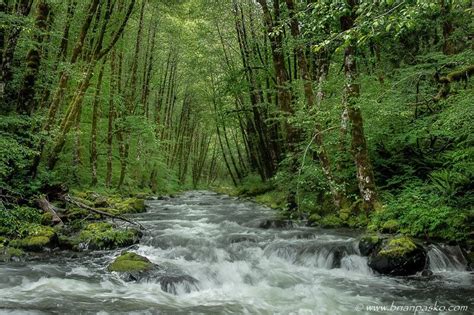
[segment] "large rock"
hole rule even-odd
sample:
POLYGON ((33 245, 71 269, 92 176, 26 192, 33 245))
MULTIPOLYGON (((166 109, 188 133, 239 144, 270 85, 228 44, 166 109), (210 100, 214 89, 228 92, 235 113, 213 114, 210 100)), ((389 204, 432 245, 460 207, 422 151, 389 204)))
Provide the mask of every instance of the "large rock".
POLYGON ((122 279, 129 282, 155 282, 160 283, 161 289, 166 292, 173 294, 179 294, 180 289, 187 293, 198 289, 197 285, 198 281, 194 278, 185 274, 180 270, 173 266, 159 266, 150 262, 147 258, 131 252, 125 252, 114 260, 108 267, 109 271, 119 273, 122 279))
POLYGON ((369 256, 368 264, 373 270, 381 274, 396 276, 404 276, 413 275, 425 269, 427 261, 427 254, 424 248, 416 243, 408 237, 404 236, 400 236, 388 240, 377 250, 369 256))
POLYGON ((108 270, 112 272, 132 273, 139 272, 137 273, 144 272, 151 270, 154 266, 147 258, 131 252, 126 252, 119 256, 108 266, 108 270))
POLYGON ((21 239, 17 239, 10 241, 9 246, 23 249, 27 251, 35 251, 37 252, 42 251, 45 249, 51 249, 57 247, 58 243, 58 237, 54 229, 50 227, 46 226, 38 225, 33 225, 28 229, 30 229, 27 236, 21 239))
POLYGON ((360 238, 358 246, 359 250, 359 251, 362 256, 368 256, 372 254, 381 244, 382 242, 382 238, 377 235, 365 235, 360 238))

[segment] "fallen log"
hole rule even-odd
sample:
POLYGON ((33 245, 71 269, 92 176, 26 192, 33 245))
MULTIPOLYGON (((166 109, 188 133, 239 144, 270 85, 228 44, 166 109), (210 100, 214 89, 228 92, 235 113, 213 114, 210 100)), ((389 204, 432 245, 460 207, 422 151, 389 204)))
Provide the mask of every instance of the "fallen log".
POLYGON ((141 230, 145 230, 144 226, 139 223, 118 215, 114 215, 94 208, 87 205, 75 199, 68 194, 62 197, 63 200, 80 208, 89 211, 103 216, 108 217, 126 222, 130 224, 138 226, 141 230))

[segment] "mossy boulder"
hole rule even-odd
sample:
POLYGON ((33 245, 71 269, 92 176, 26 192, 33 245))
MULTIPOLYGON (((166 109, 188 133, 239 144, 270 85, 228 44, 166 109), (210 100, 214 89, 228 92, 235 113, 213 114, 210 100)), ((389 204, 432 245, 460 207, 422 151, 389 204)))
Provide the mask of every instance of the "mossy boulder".
POLYGON ((368 264, 372 269, 381 274, 397 276, 404 276, 413 275, 425 269, 427 262, 427 254, 425 249, 410 238, 406 236, 397 236, 384 242, 380 248, 372 253, 369 257, 368 264))
POLYGON ((286 204, 286 194, 282 192, 276 191, 272 191, 259 195, 255 197, 255 201, 258 203, 263 204, 273 209, 284 209, 286 204))
POLYGON ((26 255, 26 253, 22 250, 18 248, 10 247, 5 247, 2 245, 0 245, 0 261, 2 262, 21 261, 26 255))
POLYGON ((100 249, 112 249, 129 246, 138 243, 141 236, 141 232, 135 229, 120 229, 110 223, 104 222, 89 223, 79 234, 79 243, 84 244, 81 247, 93 250, 100 249))
POLYGON ((174 294, 178 294, 178 290, 183 290, 188 293, 199 288, 197 286, 198 281, 194 278, 184 273, 178 268, 170 264, 170 265, 164 264, 163 266, 159 266, 150 262, 147 258, 131 252, 124 252, 111 263, 106 269, 110 272, 115 272, 119 273, 120 277, 126 281, 143 282, 155 282, 160 283, 161 289, 166 292, 174 294))
POLYGON ((31 225, 29 228, 28 236, 21 239, 17 239, 10 241, 9 245, 13 247, 20 248, 29 251, 41 251, 47 248, 55 248, 58 244, 58 238, 56 233, 54 229, 50 227, 46 226, 38 225, 31 225))
POLYGON ((360 252, 362 256, 368 256, 374 252, 380 246, 382 242, 382 238, 379 236, 375 234, 368 234, 370 235, 365 235, 360 238, 358 246, 360 252))
POLYGON ((319 222, 321 227, 326 228, 339 228, 343 226, 344 224, 344 222, 339 216, 335 215, 330 215, 323 217, 319 222))
POLYGON ((117 215, 124 214, 142 213, 146 211, 145 200, 138 198, 131 198, 123 199, 119 197, 111 197, 107 199, 107 203, 108 207, 104 208, 102 207, 98 207, 99 210, 117 215))
POLYGON ((120 256, 115 259, 108 267, 108 271, 113 272, 142 272, 146 271, 151 270, 154 266, 147 258, 131 252, 125 252, 120 256))
POLYGON ((399 224, 397 220, 391 219, 392 220, 388 220, 382 224, 381 228, 381 232, 386 233, 394 233, 398 231, 399 229, 399 224))
POLYGON ((137 213, 146 212, 145 201, 145 196, 126 198, 116 195, 109 195, 105 196, 95 192, 91 191, 84 192, 77 192, 74 194, 74 198, 84 204, 91 207, 98 208, 103 211, 115 214, 137 213))
POLYGON ((145 203, 145 199, 133 198, 128 198, 117 204, 114 207, 122 213, 141 213, 146 211, 145 203))

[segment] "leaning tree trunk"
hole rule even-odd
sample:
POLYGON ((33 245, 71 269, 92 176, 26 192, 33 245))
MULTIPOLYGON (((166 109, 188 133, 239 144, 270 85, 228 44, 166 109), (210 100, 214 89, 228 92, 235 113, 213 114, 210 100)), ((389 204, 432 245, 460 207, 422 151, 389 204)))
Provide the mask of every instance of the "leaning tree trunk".
MULTIPOLYGON (((343 193, 339 189, 331 168, 331 162, 324 145, 322 125, 316 121, 315 124, 315 135, 314 140, 317 146, 317 154, 322 168, 328 182, 336 209, 340 209, 346 199, 343 193)), ((308 67, 308 63, 302 45, 298 45, 295 49, 297 57, 297 62, 300 74, 303 81, 305 98, 309 110, 313 109, 317 102, 320 102, 322 98, 322 90, 320 90, 321 94, 315 95, 313 91, 311 75, 308 67)), ((294 0, 285 0, 290 14, 290 27, 292 35, 296 41, 300 40, 300 36, 299 23, 296 17, 294 0)))
MULTIPOLYGON (((345 49, 344 58, 344 70, 346 82, 344 87, 343 104, 344 109, 348 114, 348 118, 351 125, 351 149, 357 172, 357 180, 359 189, 366 211, 372 211, 376 207, 377 201, 377 194, 372 165, 370 159, 366 140, 364 132, 363 121, 361 110, 357 103, 360 92, 360 85, 357 81, 357 69, 355 56, 356 52, 356 45, 353 40, 345 49)), ((354 15, 352 14, 341 17, 341 25, 343 30, 347 30, 353 27, 354 19, 354 15)), ((350 0, 349 3, 353 11, 357 0, 350 0)))

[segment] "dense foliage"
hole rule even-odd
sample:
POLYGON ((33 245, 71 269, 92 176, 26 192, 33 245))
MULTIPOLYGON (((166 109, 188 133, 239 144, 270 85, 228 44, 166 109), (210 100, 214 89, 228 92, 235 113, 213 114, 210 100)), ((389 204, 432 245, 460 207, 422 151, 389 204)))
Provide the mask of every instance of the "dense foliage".
POLYGON ((104 193, 161 192, 203 187, 222 190, 232 184, 239 195, 257 196, 257 200, 283 210, 284 215, 328 227, 346 226, 430 238, 465 241, 472 238, 474 163, 472 124, 474 117, 473 90, 474 58, 472 52, 473 10, 471 1, 437 0, 422 1, 310 0, 192 0, 180 1, 112 0, 64 1, 45 0, 1 1, 0 41, 2 58, 1 73, 0 164, 1 234, 19 237, 24 233, 20 223, 40 224, 41 215, 30 211, 36 198, 60 182, 77 189, 90 189, 104 193))

